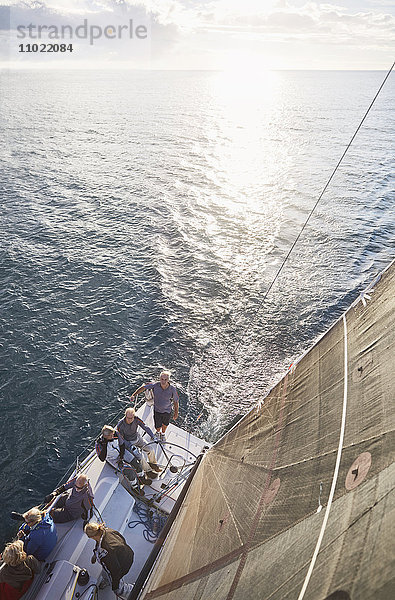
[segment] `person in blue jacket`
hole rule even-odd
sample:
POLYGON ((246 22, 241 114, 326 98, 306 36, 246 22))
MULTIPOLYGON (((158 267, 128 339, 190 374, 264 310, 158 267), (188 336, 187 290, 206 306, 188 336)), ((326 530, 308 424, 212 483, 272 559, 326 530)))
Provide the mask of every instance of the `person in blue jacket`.
POLYGON ((54 548, 57 542, 57 534, 55 525, 52 518, 49 513, 41 511, 37 508, 33 508, 23 514, 25 522, 20 528, 18 532, 17 537, 23 541, 24 545, 24 550, 28 555, 32 555, 40 561, 44 561, 54 548))

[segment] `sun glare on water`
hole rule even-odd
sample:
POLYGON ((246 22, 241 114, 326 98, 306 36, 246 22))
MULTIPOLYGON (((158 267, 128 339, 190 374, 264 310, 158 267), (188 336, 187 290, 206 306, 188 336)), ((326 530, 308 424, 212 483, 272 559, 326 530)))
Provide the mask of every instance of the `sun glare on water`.
MULTIPOLYGON (((279 101, 280 79, 278 74, 261 68, 258 62, 243 60, 238 55, 238 60, 230 62, 226 69, 218 73, 212 82, 213 101, 217 102, 217 112, 218 118, 212 133, 216 147, 214 155, 216 164, 215 172, 220 174, 224 185, 229 187, 229 199, 233 199, 237 204, 247 202, 250 209, 254 203, 254 196, 248 193, 262 171, 263 161, 268 171, 275 158, 272 154, 269 141, 272 135, 273 121, 279 101)), ((238 210, 236 205, 233 209, 238 210)))
MULTIPOLYGON (((232 60, 226 69, 215 74, 211 80, 211 96, 210 119, 207 124, 206 135, 211 141, 211 151, 205 155, 209 166, 205 175, 212 180, 212 193, 210 203, 213 215, 220 214, 229 221, 228 228, 237 223, 233 245, 225 241, 222 245, 218 243, 218 258, 223 261, 232 256, 233 268, 245 270, 245 263, 254 259, 250 254, 255 252, 255 246, 269 245, 276 234, 277 225, 281 220, 282 205, 279 197, 268 192, 273 189, 273 182, 277 177, 279 158, 273 145, 273 140, 276 136, 276 127, 281 79, 277 73, 268 71, 262 68, 254 61, 242 61, 239 56, 237 61, 232 60), (235 254, 240 254, 240 266, 235 258, 235 254), (249 240, 246 248, 244 240, 249 240)), ((210 222, 206 226, 210 231, 210 222)))

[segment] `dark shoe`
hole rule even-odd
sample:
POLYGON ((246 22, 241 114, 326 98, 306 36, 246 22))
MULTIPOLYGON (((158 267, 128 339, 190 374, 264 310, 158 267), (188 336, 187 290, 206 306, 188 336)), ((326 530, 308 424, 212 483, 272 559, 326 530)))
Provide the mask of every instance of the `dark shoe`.
MULTIPOLYGON (((158 477, 158 473, 157 473, 153 471, 148 471, 146 474, 147 477, 152 480, 153 479, 157 478, 158 477)), ((152 484, 152 481, 151 482, 152 484)))
POLYGON ((159 466, 155 463, 150 462, 148 463, 152 470, 153 471, 157 472, 157 473, 161 472, 161 470, 159 466))
MULTIPOLYGON (((140 483, 143 485, 151 485, 152 483, 152 479, 150 479, 144 476, 145 477, 139 478, 140 483)), ((150 475, 150 472, 146 474, 149 475, 150 475)))
POLYGON ((13 520, 20 521, 24 521, 24 519, 23 514, 13 511, 12 511, 10 515, 13 520))

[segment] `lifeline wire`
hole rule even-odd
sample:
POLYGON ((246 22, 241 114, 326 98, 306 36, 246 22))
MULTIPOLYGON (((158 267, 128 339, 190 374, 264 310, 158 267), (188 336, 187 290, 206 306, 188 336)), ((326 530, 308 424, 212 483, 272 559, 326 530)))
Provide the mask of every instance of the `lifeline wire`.
MULTIPOLYGON (((264 295, 261 301, 251 317, 245 329, 244 329, 242 337, 237 344, 233 352, 231 354, 234 359, 239 350, 247 333, 250 329, 253 321, 261 309, 268 295, 284 267, 289 257, 299 240, 308 223, 334 176, 350 147, 366 118, 393 69, 395 65, 395 61, 394 61, 365 113, 356 130, 329 178, 321 193, 310 212, 298 235, 295 239, 291 247, 264 295)), ((220 379, 222 379, 232 359, 229 359, 220 375, 220 379)))

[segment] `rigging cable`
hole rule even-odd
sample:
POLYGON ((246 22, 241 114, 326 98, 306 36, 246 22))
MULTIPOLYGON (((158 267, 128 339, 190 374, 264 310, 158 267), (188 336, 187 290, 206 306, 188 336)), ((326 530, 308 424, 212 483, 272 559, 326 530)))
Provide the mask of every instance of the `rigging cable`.
MULTIPOLYGON (((297 600, 303 600, 318 556, 319 555, 333 500, 338 479, 339 472, 344 440, 346 420, 348 393, 348 346, 347 325, 346 316, 343 314, 344 362, 344 378, 342 416, 336 460, 329 497, 322 525, 303 585, 297 600)), ((263 297, 252 317, 249 321, 244 336, 250 327, 253 319, 258 313, 296 244, 300 238, 312 215, 346 154, 368 114, 395 65, 395 61, 385 77, 342 155, 307 218, 301 230, 292 245, 277 273, 263 297)), ((227 597, 227 600, 232 600, 240 577, 240 572, 238 580, 236 575, 227 597)), ((234 356, 241 345, 242 340, 239 341, 233 354, 234 356)), ((239 565, 239 572, 243 569, 245 564, 241 561, 239 565)))
MULTIPOLYGON (((301 229, 291 246, 288 252, 260 302, 250 318, 245 329, 244 328, 242 336, 239 341, 238 341, 234 350, 231 354, 234 359, 242 345, 244 339, 250 329, 253 322, 257 316, 270 292, 283 269, 289 257, 294 249, 317 207, 333 178, 344 158, 356 136, 363 124, 371 109, 392 71, 395 65, 395 60, 381 84, 358 126, 345 149, 313 207, 310 212, 301 229)), ((219 377, 220 381, 223 377, 230 364, 231 359, 229 359, 219 377)))
MULTIPOLYGON (((235 360, 245 338, 268 296, 300 238, 328 187, 342 162, 356 136, 361 128, 376 100, 395 66, 395 60, 387 73, 354 133, 332 172, 297 236, 291 246, 288 252, 261 300, 247 323, 243 331, 242 336, 237 343, 233 351, 227 350, 231 357, 225 364, 224 369, 219 373, 218 381, 221 381, 227 371, 232 360, 235 360)), ((201 417, 204 411, 201 412, 192 424, 189 429, 192 430, 192 428, 201 417)), ((197 385, 197 393, 199 397, 199 385, 197 385)))

